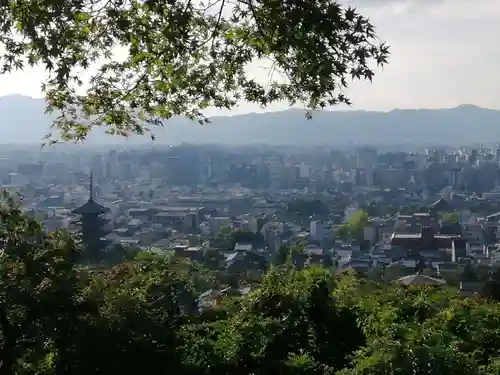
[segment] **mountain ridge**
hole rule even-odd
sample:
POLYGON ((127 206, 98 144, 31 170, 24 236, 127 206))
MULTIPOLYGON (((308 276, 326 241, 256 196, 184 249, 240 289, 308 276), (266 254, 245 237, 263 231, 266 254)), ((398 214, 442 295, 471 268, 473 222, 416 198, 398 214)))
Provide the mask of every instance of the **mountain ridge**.
MULTIPOLYGON (((500 110, 483 108, 470 104, 463 104, 453 108, 431 109, 394 109, 390 111, 342 110, 330 110, 314 112, 312 120, 307 120, 303 110, 294 108, 274 112, 239 114, 228 116, 215 116, 211 118, 211 123, 203 126, 183 118, 174 118, 165 123, 164 128, 154 129, 156 144, 203 143, 241 144, 259 143, 282 145, 309 145, 382 144, 386 145, 408 143, 422 144, 427 143, 460 144, 500 142, 500 110)), ((44 114, 45 104, 43 99, 19 95, 0 96, 0 139, 5 143, 41 143, 43 137, 48 133, 51 122, 50 116, 44 114)), ((87 142, 94 144, 115 143, 144 144, 150 142, 149 137, 131 137, 127 140, 105 135, 101 128, 91 133, 87 142)))

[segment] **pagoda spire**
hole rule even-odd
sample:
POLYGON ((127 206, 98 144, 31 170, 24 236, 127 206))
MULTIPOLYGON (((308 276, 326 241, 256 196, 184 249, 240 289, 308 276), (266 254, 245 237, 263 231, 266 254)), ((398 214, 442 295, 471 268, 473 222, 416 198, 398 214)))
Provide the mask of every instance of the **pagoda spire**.
POLYGON ((109 211, 109 209, 95 201, 94 197, 93 174, 91 170, 89 177, 89 196, 88 201, 81 206, 74 209, 72 212, 79 216, 78 222, 82 240, 86 250, 85 258, 96 260, 103 258, 103 253, 108 245, 108 242, 105 238, 108 233, 106 226, 108 224, 108 220, 101 216, 109 211))
POLYGON ((89 182, 89 201, 93 201, 94 199, 94 195, 93 178, 93 173, 94 172, 90 171, 89 182))

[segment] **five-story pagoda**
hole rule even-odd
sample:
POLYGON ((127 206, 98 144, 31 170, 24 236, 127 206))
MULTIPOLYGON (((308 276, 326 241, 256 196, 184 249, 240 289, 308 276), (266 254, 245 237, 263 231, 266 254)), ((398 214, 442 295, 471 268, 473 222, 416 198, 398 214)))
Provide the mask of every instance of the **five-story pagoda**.
POLYGON ((87 202, 72 211, 75 214, 80 216, 78 221, 85 250, 84 258, 96 260, 102 258, 103 254, 109 242, 103 238, 109 233, 105 229, 105 227, 108 222, 102 215, 108 212, 110 209, 98 203, 94 200, 93 177, 91 172, 90 176, 89 191, 89 198, 87 202))

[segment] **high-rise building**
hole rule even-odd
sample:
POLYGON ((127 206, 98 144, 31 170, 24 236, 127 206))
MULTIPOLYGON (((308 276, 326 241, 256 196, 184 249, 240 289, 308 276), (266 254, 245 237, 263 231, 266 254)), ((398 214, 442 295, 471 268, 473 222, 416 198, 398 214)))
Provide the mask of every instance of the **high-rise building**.
POLYGON ((366 168, 372 168, 377 165, 378 161, 378 156, 377 149, 369 147, 363 147, 358 149, 356 153, 356 157, 357 167, 365 169, 366 168))
POLYGON ((310 222, 310 235, 312 240, 315 241, 322 241, 324 236, 324 225, 321 220, 317 220, 315 219, 310 222))
POLYGON ((110 210, 110 209, 98 203, 94 200, 93 177, 92 173, 90 174, 89 193, 89 198, 86 203, 72 211, 74 214, 79 215, 78 223, 80 227, 82 241, 85 248, 84 258, 93 260, 101 258, 109 242, 104 239, 104 238, 108 232, 105 229, 105 225, 109 222, 101 216, 110 210))
POLYGON ((479 154, 478 150, 474 149, 473 149, 470 154, 468 158, 468 161, 470 165, 474 165, 476 164, 478 160, 478 156, 479 154))

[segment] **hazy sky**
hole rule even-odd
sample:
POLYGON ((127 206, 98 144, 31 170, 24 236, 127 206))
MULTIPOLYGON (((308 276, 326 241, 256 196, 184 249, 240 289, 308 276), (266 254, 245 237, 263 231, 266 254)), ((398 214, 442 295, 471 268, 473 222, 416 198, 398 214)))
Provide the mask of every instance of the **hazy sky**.
MULTIPOLYGON (((392 54, 390 64, 376 74, 373 84, 356 83, 351 86, 348 92, 353 101, 353 109, 386 110, 397 108, 428 108, 451 107, 461 104, 474 104, 480 106, 500 109, 500 73, 499 69, 500 55, 500 0, 343 0, 353 4, 377 26, 379 36, 390 44, 392 54)), ((40 96, 40 84, 43 71, 37 70, 31 70, 0 77, 0 95, 17 93, 32 96, 40 96)), ((240 113, 258 110, 248 105, 243 105, 235 112, 240 113)), ((276 105, 269 108, 275 110, 284 106, 276 105)))

